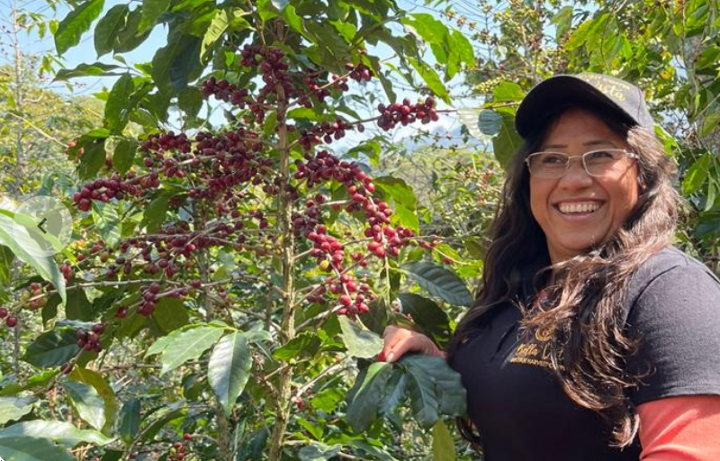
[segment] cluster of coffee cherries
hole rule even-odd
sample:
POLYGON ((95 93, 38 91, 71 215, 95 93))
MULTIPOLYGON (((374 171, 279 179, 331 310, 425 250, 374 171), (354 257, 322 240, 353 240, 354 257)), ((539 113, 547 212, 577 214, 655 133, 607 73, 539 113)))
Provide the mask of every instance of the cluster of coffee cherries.
MULTIPOLYGON (((183 442, 177 442, 173 444, 173 445, 166 459, 168 461, 182 461, 189 456, 188 450, 186 444, 183 442)), ((183 436, 183 440, 186 442, 192 440, 192 435, 186 432, 183 436)))
POLYGON ((47 303, 47 297, 43 295, 44 291, 40 283, 34 282, 30 284, 28 291, 27 289, 20 292, 19 299, 24 307, 30 310, 35 310, 46 305, 47 303))
POLYGON ((100 336, 104 333, 106 328, 104 324, 98 323, 93 326, 89 332, 83 329, 78 329, 76 334, 77 336, 77 345, 82 349, 89 352, 92 351, 99 352, 103 349, 100 343, 100 336))
POLYGON ((9 313, 8 309, 4 307, 0 307, 0 320, 4 320, 5 322, 8 327, 15 327, 18 323, 18 318, 15 316, 9 315, 9 313))
POLYGON ((84 185, 81 190, 73 194, 73 200, 80 211, 89 211, 93 200, 98 200, 107 203, 113 198, 121 200, 127 195, 140 196, 141 190, 130 182, 134 179, 134 174, 130 172, 126 174, 126 181, 121 180, 118 174, 114 174, 110 179, 98 179, 84 185))
POLYGON ((406 98, 401 103, 397 102, 387 106, 380 104, 377 109, 381 113, 377 123, 380 128, 386 131, 392 129, 399 123, 405 126, 418 120, 425 124, 439 120, 439 116, 435 109, 435 101, 433 97, 427 97, 424 101, 413 105, 410 100, 406 98))
POLYGON ((160 285, 156 282, 152 282, 149 287, 148 287, 142 291, 142 295, 143 301, 138 309, 138 313, 144 316, 150 316, 154 312, 157 300, 157 296, 160 291, 160 285))
POLYGON ((360 133, 364 132, 364 126, 361 124, 353 125, 341 118, 337 118, 335 122, 331 123, 326 121, 307 129, 300 130, 300 137, 298 142, 302 148, 306 151, 312 150, 313 145, 323 142, 330 144, 335 140, 339 140, 346 136, 346 130, 352 130, 357 128, 360 133))

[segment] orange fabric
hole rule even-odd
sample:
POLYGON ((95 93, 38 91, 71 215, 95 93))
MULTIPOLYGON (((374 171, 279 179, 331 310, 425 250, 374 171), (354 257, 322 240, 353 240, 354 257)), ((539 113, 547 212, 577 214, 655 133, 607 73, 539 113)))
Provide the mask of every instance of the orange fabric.
POLYGON ((638 411, 640 418, 639 436, 642 448, 640 461, 720 461, 720 396, 712 395, 691 395, 665 398, 638 405, 638 411))

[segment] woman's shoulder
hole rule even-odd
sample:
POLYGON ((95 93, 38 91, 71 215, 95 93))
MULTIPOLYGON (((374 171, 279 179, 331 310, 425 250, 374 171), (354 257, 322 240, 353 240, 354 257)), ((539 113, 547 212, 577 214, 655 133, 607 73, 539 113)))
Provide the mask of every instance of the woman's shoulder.
POLYGON ((626 312, 629 312, 641 296, 649 296, 658 300, 664 298, 669 293, 687 292, 690 297, 703 297, 712 296, 716 298, 720 293, 720 280, 705 264, 674 246, 668 246, 646 260, 632 276, 626 289, 625 304, 626 312))

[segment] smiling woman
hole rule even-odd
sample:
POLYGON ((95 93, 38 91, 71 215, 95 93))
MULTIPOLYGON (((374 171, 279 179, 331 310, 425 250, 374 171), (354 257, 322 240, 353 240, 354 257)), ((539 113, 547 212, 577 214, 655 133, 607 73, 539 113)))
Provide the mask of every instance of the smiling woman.
MULTIPOLYGON (((671 184, 676 169, 653 134, 654 123, 638 87, 606 75, 582 74, 553 77, 539 84, 527 95, 517 111, 516 125, 525 142, 511 163, 485 261, 485 267, 475 304, 459 324, 445 357, 460 374, 467 391, 468 417, 458 421, 462 435, 483 452, 485 461, 632 461, 720 460, 720 335, 720 281, 708 268, 672 246, 676 223, 677 194, 671 184)), ((389 326, 382 355, 395 361, 408 351, 442 355, 427 337, 411 331, 389 326)))

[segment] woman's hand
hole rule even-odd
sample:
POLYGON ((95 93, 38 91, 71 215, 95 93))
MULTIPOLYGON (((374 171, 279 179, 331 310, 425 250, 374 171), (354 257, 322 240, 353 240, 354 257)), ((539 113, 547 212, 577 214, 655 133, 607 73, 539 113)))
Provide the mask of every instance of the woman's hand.
POLYGON ((438 348, 428 337, 420 333, 405 328, 401 328, 393 326, 387 326, 383 333, 384 343, 383 349, 378 356, 379 361, 393 362, 399 359, 405 354, 409 352, 418 352, 425 355, 436 356, 445 359, 445 353, 438 348))

